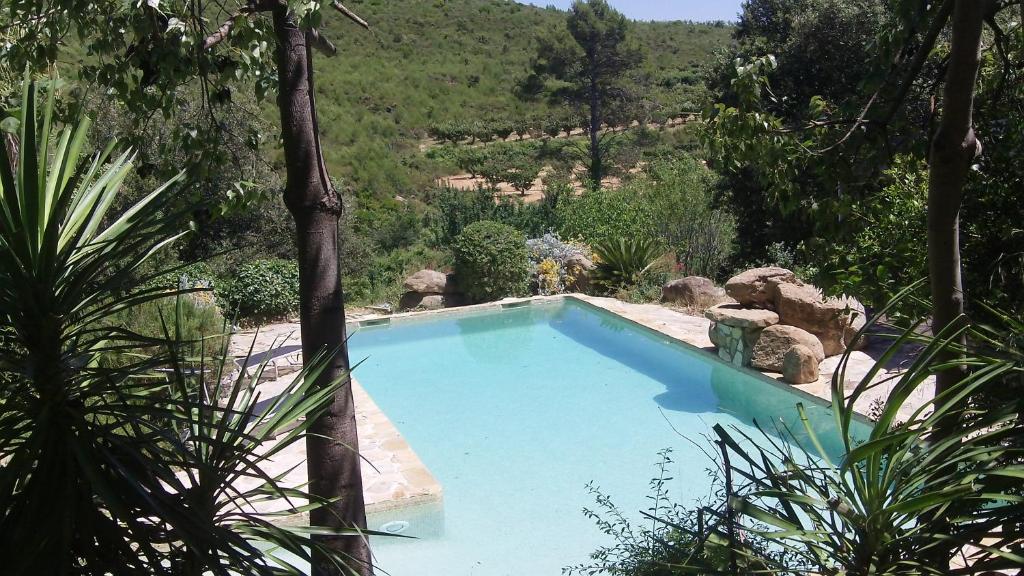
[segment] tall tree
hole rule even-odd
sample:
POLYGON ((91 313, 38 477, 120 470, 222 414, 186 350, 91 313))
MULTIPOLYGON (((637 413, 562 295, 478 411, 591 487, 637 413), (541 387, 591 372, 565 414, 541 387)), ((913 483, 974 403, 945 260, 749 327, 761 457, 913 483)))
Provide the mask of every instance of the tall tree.
MULTIPOLYGON (((953 10, 949 60, 944 86, 940 124, 932 140, 929 164, 928 217, 928 256, 932 303, 932 331, 936 334, 960 320, 965 312, 961 268, 960 245, 960 213, 967 176, 972 162, 979 153, 981 145, 974 131, 973 115, 974 101, 981 58, 981 40, 985 15, 997 4, 992 0, 956 0, 953 10)), ((939 372, 936 376, 936 395, 946 391, 962 378, 967 367, 961 365, 939 372)))
MULTIPOLYGON (((959 238, 961 206, 981 207, 1007 204, 1000 197, 1012 196, 1021 171, 1003 150, 1019 149, 1018 131, 1006 129, 1019 118, 1024 101, 1019 81, 1024 51, 1016 1, 985 0, 965 6, 955 0, 891 3, 879 17, 863 20, 863 11, 854 15, 853 38, 874 35, 873 48, 858 59, 872 64, 848 66, 835 59, 826 66, 833 77, 845 70, 858 77, 815 87, 811 93, 784 77, 803 61, 801 33, 828 28, 808 25, 831 0, 802 0, 803 17, 774 0, 751 0, 745 7, 744 33, 757 34, 744 45, 746 56, 728 68, 727 82, 719 83, 723 101, 712 109, 705 136, 715 162, 724 171, 755 176, 760 189, 789 211, 786 218, 813 219, 816 236, 840 243, 871 221, 859 218, 864 203, 872 201, 872 193, 893 182, 893 169, 909 164, 893 161, 897 155, 927 161, 929 238, 927 262, 932 283, 933 328, 940 330, 965 310, 959 244, 964 241, 985 248, 988 258, 971 253, 973 292, 1002 293, 1000 284, 1015 285, 995 274, 993 262, 1003 260, 997 247, 1016 241, 1003 231, 1017 228, 1012 214, 981 214, 989 228, 973 228, 980 238, 959 238), (978 134, 992 141, 983 157, 975 132, 979 118, 984 122, 978 134)), ((857 272, 867 282, 888 272, 865 261, 857 272)), ((956 378, 954 370, 940 378, 940 391, 947 378, 956 378)), ((926 252, 916 248, 922 265, 926 252)))
POLYGON ((567 37, 563 34, 539 38, 538 56, 533 61, 532 72, 521 85, 526 93, 535 93, 546 89, 553 98, 564 100, 574 107, 588 109, 588 172, 591 186, 598 187, 606 171, 603 156, 601 128, 617 112, 627 107, 629 101, 635 97, 627 87, 627 73, 642 62, 642 51, 628 39, 629 21, 604 0, 575 0, 569 11, 566 22, 567 37))
MULTIPOLYGON (((309 361, 321 353, 330 354, 329 366, 317 376, 314 390, 348 375, 343 293, 339 271, 338 230, 341 201, 327 174, 319 139, 311 51, 315 47, 332 56, 336 47, 317 30, 322 17, 317 3, 290 3, 283 0, 251 0, 217 8, 195 0, 136 3, 104 0, 83 11, 78 0, 27 0, 12 4, 7 15, 19 26, 20 37, 5 50, 7 58, 39 67, 54 62, 65 47, 62 39, 70 33, 97 58, 89 59, 80 72, 85 82, 96 82, 134 108, 174 115, 177 103, 174 96, 181 85, 200 84, 210 120, 203 133, 193 139, 196 146, 217 146, 216 106, 210 94, 229 94, 233 81, 250 77, 259 95, 276 87, 282 124, 281 135, 288 170, 284 200, 296 223, 300 284, 300 318, 304 361, 309 361), (222 22, 215 30, 209 27, 210 17, 222 22), (276 77, 278 86, 267 84, 276 77)), ((344 386, 336 393, 328 411, 316 417, 306 441, 311 494, 333 503, 311 512, 311 525, 337 529, 366 529, 354 408, 351 386, 344 386)), ((337 574, 345 570, 364 575, 373 574, 369 548, 364 536, 323 536, 324 543, 351 560, 345 569, 314 550, 313 575, 337 574)), ((337 1, 332 7, 365 28, 367 24, 337 1)))

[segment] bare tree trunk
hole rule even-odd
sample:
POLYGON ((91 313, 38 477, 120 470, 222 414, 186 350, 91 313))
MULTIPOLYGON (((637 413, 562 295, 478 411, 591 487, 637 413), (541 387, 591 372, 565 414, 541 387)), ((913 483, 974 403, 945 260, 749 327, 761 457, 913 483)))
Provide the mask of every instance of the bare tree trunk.
MULTIPOLYGON (((952 17, 952 34, 949 63, 944 89, 940 125, 932 141, 929 164, 928 227, 928 256, 933 308, 932 331, 937 333, 958 320, 964 312, 959 241, 959 214, 965 183, 971 162, 980 151, 980 145, 973 130, 973 101, 980 61, 981 37, 983 21, 989 2, 976 0, 957 0, 952 17)), ((937 375, 936 394, 948 389, 963 377, 964 367, 942 371, 937 375)))
POLYGON ((590 165, 589 170, 592 189, 600 188, 603 175, 603 168, 600 148, 599 133, 601 126, 601 105, 596 67, 596 54, 589 53, 587 58, 590 62, 591 70, 589 81, 589 109, 590 165))
MULTIPOLYGON (((971 162, 981 149, 973 130, 973 101, 980 61, 981 35, 984 15, 988 7, 987 0, 956 0, 952 20, 952 33, 949 62, 944 89, 940 124, 932 141, 929 161, 928 226, 928 256, 932 301, 932 332, 937 334, 947 327, 963 321, 964 304, 959 243, 959 213, 965 184, 971 162)), ((945 573, 957 546, 953 543, 939 543, 930 550, 928 560, 939 573, 945 573)), ((966 366, 961 365, 938 372, 936 376, 936 396, 953 387, 965 376, 966 366)), ((938 439, 957 433, 959 419, 953 416, 937 423, 935 433, 938 439)), ((938 511, 932 520, 940 524, 947 522, 947 511, 938 511)), ((943 360, 957 360, 957 353, 947 352, 943 360)), ((966 345, 966 337, 960 337, 959 344, 966 345)))
MULTIPOLYGON (((341 200, 329 180, 320 147, 313 90, 312 60, 305 32, 299 28, 286 7, 278 7, 273 12, 280 86, 279 99, 287 174, 285 202, 296 222, 300 289, 300 317, 303 360, 308 363, 321 352, 332 354, 328 368, 318 377, 317 384, 326 384, 348 376, 349 361, 346 344, 344 304, 341 286, 337 230, 341 211, 341 200)), ((366 525, 354 406, 351 386, 345 386, 338 393, 328 411, 314 422, 306 441, 309 491, 316 496, 337 500, 331 505, 311 512, 310 523, 314 526, 365 529, 366 525)), ((351 559, 350 571, 362 575, 373 574, 368 544, 363 536, 322 538, 328 545, 351 559)), ((319 555, 314 555, 312 570, 314 576, 334 575, 342 573, 319 555)))

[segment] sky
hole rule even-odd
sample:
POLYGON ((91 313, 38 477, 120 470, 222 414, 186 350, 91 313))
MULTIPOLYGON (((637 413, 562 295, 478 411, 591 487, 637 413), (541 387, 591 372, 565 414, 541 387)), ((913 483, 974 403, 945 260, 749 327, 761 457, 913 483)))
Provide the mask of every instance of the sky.
MULTIPOLYGON (((735 21, 738 13, 741 0, 609 0, 610 4, 629 18, 636 20, 680 20, 709 21, 718 20, 735 21)), ((573 0, 526 0, 527 3, 543 7, 553 5, 561 9, 567 9, 571 4, 573 0)))

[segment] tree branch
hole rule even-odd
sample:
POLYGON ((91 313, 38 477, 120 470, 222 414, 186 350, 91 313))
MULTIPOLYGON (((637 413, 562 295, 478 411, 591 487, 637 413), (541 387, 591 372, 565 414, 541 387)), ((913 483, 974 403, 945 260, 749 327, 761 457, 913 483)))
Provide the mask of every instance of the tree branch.
POLYGON ((211 34, 203 41, 202 50, 208 50, 226 39, 230 33, 238 19, 246 17, 248 13, 240 12, 233 15, 219 27, 215 32, 211 34))
POLYGON ((951 0, 945 0, 938 10, 930 27, 913 59, 907 68, 900 82, 897 92, 886 113, 880 121, 884 124, 888 124, 895 115, 909 91, 914 79, 919 73, 931 52, 939 35, 944 28, 953 10, 955 2, 951 0))
MULTIPOLYGON (((901 106, 913 83, 930 54, 938 36, 944 28, 953 10, 955 0, 944 0, 937 10, 932 22, 912 60, 906 67, 895 94, 886 111, 881 118, 871 123, 886 127, 901 106)), ((859 129, 868 123, 868 115, 887 83, 885 83, 872 94, 857 119, 843 137, 833 144, 817 152, 826 153, 844 144, 859 129)))
POLYGON ((337 54, 337 47, 332 42, 316 29, 310 29, 308 32, 308 41, 310 45, 323 53, 327 56, 332 57, 337 54))
POLYGON ((335 9, 360 26, 367 30, 371 30, 368 23, 337 0, 334 0, 332 5, 335 9))
POLYGON ((206 37, 203 43, 202 49, 207 50, 215 46, 227 38, 238 20, 246 17, 250 14, 254 13, 271 11, 276 8, 284 4, 283 0, 250 0, 247 4, 240 9, 227 20, 212 34, 206 37))

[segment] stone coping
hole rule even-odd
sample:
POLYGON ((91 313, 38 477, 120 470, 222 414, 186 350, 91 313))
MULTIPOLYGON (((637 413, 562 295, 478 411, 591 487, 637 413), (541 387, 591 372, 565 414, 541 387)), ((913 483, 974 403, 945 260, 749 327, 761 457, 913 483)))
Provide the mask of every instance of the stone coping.
MULTIPOLYGON (((398 430, 357 381, 352 379, 361 456, 365 459, 363 469, 364 495, 369 515, 430 502, 442 502, 443 489, 398 430)), ((496 302, 437 310, 407 312, 366 317, 346 322, 349 330, 421 320, 443 315, 447 317, 477 314, 501 308, 554 304, 569 299, 579 301, 615 315, 633 324, 668 337, 679 344, 707 353, 709 361, 724 363, 716 354, 708 335, 710 320, 658 304, 633 304, 614 299, 577 294, 504 299, 496 302)), ((750 368, 731 366, 773 385, 792 389, 801 396, 823 404, 831 404, 831 381, 833 374, 840 366, 840 355, 823 360, 819 380, 811 384, 791 385, 781 381, 781 374, 758 371, 750 368)), ((298 442, 289 449, 275 456, 267 472, 280 472, 293 468, 284 478, 287 485, 303 485, 306 479, 304 442, 298 442)), ((268 344, 286 345, 298 343, 298 325, 293 323, 266 326, 259 331, 253 350, 263 352, 269 349, 268 344)), ((876 400, 884 402, 892 388, 900 366, 892 366, 879 372, 876 381, 880 383, 859 399, 854 407, 861 415, 868 414, 876 400)), ((845 368, 846 389, 852 388, 875 364, 870 345, 865 351, 853 352, 845 368)), ((923 385, 900 414, 907 417, 910 411, 931 399, 932 391, 923 385)), ((265 395, 284 383, 284 377, 258 384, 265 395)), ((256 331, 247 331, 236 335, 251 342, 256 331)))
MULTIPOLYGON (((356 412, 356 419, 360 455, 363 460, 361 468, 366 512, 370 515, 408 506, 442 501, 443 493, 441 486, 387 416, 377 405, 357 380, 352 378, 352 389, 356 412)), ((300 440, 263 462, 263 470, 270 476, 283 475, 280 481, 284 486, 295 487, 307 485, 305 442, 300 440)), ((255 388, 265 400, 289 384, 295 375, 258 383, 255 388)), ((271 501, 256 505, 256 511, 269 512, 284 509, 283 501, 271 501)), ((242 477, 235 484, 240 488, 252 488, 259 484, 261 480, 242 477)), ((286 524, 295 524, 308 521, 308 513, 290 516, 282 521, 286 524)), ((266 443, 267 451, 275 443, 271 441, 266 443)), ((294 502, 300 506, 306 502, 294 502)))

